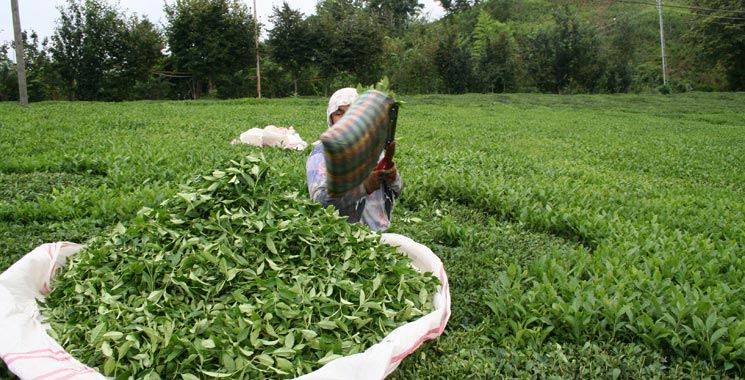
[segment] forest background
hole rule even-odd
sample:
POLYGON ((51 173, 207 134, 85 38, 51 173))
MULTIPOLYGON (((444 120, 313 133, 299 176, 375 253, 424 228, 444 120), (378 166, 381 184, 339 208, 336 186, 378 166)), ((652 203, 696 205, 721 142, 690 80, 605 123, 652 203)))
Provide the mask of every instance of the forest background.
MULTIPOLYGON (((565 94, 588 93, 664 93, 694 91, 745 91, 745 2, 733 0, 664 0, 659 16, 657 2, 650 0, 590 1, 577 0, 439 0, 446 13, 440 20, 428 21, 421 15, 423 5, 414 0, 318 0, 315 14, 307 16, 285 4, 272 10, 270 30, 255 22, 250 7, 236 0, 180 0, 164 5, 166 21, 159 27, 147 18, 128 14, 108 0, 69 0, 60 10, 53 35, 42 40, 33 30, 23 31, 29 101, 60 100, 117 101, 127 100, 310 96, 327 96, 333 89, 358 83, 370 84, 387 75, 398 94, 434 94, 539 92, 565 94), (663 73, 663 40, 666 65, 663 73)), ((10 58, 12 40, 0 44, 0 102, 19 99, 15 62, 10 58)))

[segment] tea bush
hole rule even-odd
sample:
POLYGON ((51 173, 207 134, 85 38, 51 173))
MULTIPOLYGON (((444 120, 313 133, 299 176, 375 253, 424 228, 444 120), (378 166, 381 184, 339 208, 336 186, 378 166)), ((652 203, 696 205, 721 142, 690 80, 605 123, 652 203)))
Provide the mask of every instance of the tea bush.
MULTIPOLYGON (((396 207, 392 230, 428 246, 442 258, 450 279, 453 313, 443 336, 422 346, 389 377, 394 379, 507 378, 566 379, 732 379, 745 377, 745 320, 742 289, 745 234, 745 110, 745 93, 690 93, 669 95, 567 96, 513 94, 409 97, 399 112, 396 162, 404 178, 404 192, 396 207)), ((1 270, 42 242, 65 240, 84 242, 119 222, 127 223, 142 206, 154 206, 173 194, 180 183, 241 153, 260 151, 304 192, 305 152, 230 146, 230 140, 251 127, 292 125, 310 143, 324 130, 325 98, 123 103, 38 103, 26 108, 0 103, 0 234, 1 270)))

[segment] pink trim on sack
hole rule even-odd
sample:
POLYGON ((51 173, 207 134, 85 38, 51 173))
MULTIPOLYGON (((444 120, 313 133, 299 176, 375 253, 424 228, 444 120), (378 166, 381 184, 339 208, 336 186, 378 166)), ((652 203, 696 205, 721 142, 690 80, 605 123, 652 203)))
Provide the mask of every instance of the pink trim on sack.
POLYGON ((51 263, 50 269, 47 275, 46 281, 42 284, 42 288, 41 290, 43 294, 47 294, 51 292, 51 288, 50 284, 55 272, 57 268, 56 261, 56 256, 58 256, 58 252, 67 245, 63 243, 60 243, 58 248, 58 243, 48 243, 47 246, 47 253, 50 259, 51 263))
POLYGON ((95 373, 96 371, 88 367, 85 367, 81 369, 73 369, 69 368, 53 371, 33 378, 33 380, 41 380, 53 376, 66 372, 74 372, 64 376, 53 378, 56 380, 66 380, 72 378, 81 374, 95 373))
POLYGON ((42 349, 38 350, 25 352, 10 353, 3 356, 3 360, 8 366, 15 361, 19 360, 42 359, 52 359, 58 361, 68 361, 74 359, 66 351, 60 350, 55 352, 50 349, 42 349), (49 352, 51 354, 40 355, 40 354, 49 352))
MULTIPOLYGON (((39 350, 7 354, 2 357, 8 367, 10 367, 13 362, 21 360, 49 359, 59 362, 65 362, 75 360, 65 350, 53 351, 50 349, 41 349, 39 350)), ((34 377, 33 380, 41 380, 52 377, 54 380, 66 380, 82 374, 95 373, 96 371, 87 366, 83 366, 79 369, 66 368, 53 371, 34 377), (53 377, 59 374, 72 371, 73 373, 58 377, 53 377)))
MULTIPOLYGON (((450 314, 449 311, 444 314, 438 327, 429 330, 423 335, 408 349, 400 354, 393 357, 390 361, 391 364, 398 362, 418 349, 419 346, 425 341, 433 339, 442 334, 446 326, 450 314)), ((449 294, 449 284, 446 276, 444 272, 444 266, 440 268, 440 273, 439 277, 442 282, 443 280, 443 289, 447 299, 447 305, 450 305, 449 294)))

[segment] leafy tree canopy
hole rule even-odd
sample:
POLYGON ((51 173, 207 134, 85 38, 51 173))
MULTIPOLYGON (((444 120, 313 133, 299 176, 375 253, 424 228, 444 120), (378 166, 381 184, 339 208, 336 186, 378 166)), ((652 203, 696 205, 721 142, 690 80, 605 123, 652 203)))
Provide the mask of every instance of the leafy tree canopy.
MULTIPOLYGON (((198 81, 205 81, 209 83, 209 91, 216 82, 222 78, 228 77, 239 71, 250 67, 255 55, 255 40, 256 26, 249 10, 243 3, 237 0, 178 0, 171 5, 166 4, 165 11, 168 22, 166 35, 173 65, 177 71, 188 72, 198 81)), ((193 96, 199 96, 200 90, 193 96)))
POLYGON ((102 0, 67 0, 66 5, 58 7, 60 14, 55 31, 51 38, 52 42, 50 49, 53 65, 68 99, 93 100, 125 100, 131 98, 130 88, 139 80, 145 80, 152 66, 160 57, 163 45, 159 32, 147 18, 127 17, 115 7, 102 0))
POLYGON ((727 74, 728 85, 730 90, 739 91, 745 90, 745 2, 740 0, 694 0, 692 10, 701 19, 699 23, 694 24, 694 33, 692 37, 705 53, 702 57, 709 62, 717 63, 723 66, 727 74))
POLYGON ((314 39, 310 36, 311 31, 301 12, 293 9, 284 1, 282 7, 274 7, 272 16, 269 17, 274 26, 269 32, 269 36, 267 42, 269 53, 273 61, 280 63, 285 69, 291 73, 295 86, 294 92, 297 93, 297 81, 303 69, 311 63, 313 59, 313 45, 314 39))

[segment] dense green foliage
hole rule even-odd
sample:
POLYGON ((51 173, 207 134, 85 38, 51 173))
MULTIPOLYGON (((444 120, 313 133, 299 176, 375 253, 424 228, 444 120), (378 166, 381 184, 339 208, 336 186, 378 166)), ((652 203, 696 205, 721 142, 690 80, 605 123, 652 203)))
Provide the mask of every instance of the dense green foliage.
POLYGON ((168 21, 166 32, 167 45, 170 51, 169 67, 176 72, 190 76, 189 98, 199 98, 204 93, 210 93, 216 86, 228 97, 236 98, 248 96, 248 86, 235 86, 242 84, 240 79, 248 78, 247 70, 256 54, 255 44, 256 28, 248 8, 242 2, 234 0, 179 0, 171 5, 165 5, 165 10, 168 21))
MULTIPOLYGON (((235 0, 181 0, 164 7, 169 19, 160 31, 146 19, 127 16, 106 0, 69 0, 62 9, 52 41, 27 40, 28 75, 33 78, 32 99, 111 100, 199 98, 205 96, 228 98, 257 96, 255 33, 258 26, 260 38, 258 53, 263 96, 329 95, 329 90, 353 82, 368 83, 387 75, 401 94, 515 92, 574 93, 665 93, 698 90, 745 90, 745 5, 739 0, 667 0, 662 9, 669 83, 663 81, 660 20, 654 1, 515 0, 439 1, 447 15, 434 21, 423 18, 421 5, 411 0, 319 0, 314 13, 307 16, 285 4, 272 8, 271 25, 253 25, 250 9, 235 0), (166 49, 162 49, 161 35, 166 35, 166 49)), ((8 41, 0 53, 0 99, 17 99, 16 78, 7 55, 8 41)))
MULTIPOLYGON (((390 376, 394 379, 511 378, 570 379, 731 379, 745 377, 745 311, 743 294, 745 227, 745 155, 743 93, 692 93, 663 96, 643 95, 589 96, 521 95, 406 96, 398 117, 396 161, 405 181, 404 194, 395 208, 392 232, 404 234, 430 247, 444 262, 450 281, 453 314, 443 336, 423 345, 390 376)), ((305 152, 230 145, 229 141, 246 129, 270 124, 294 127, 307 141, 314 141, 326 127, 322 121, 326 98, 124 103, 40 103, 24 108, 8 103, 0 104, 0 147, 8 158, 0 162, 0 245, 2 269, 42 242, 65 240, 81 242, 103 233, 118 222, 128 223, 142 206, 153 207, 177 192, 176 185, 241 153, 260 151, 305 194, 305 152)))
POLYGON ((350 224, 336 212, 300 195, 294 184, 261 156, 242 156, 179 187, 178 192, 155 208, 142 208, 130 222, 117 224, 111 233, 92 240, 66 264, 41 309, 59 343, 82 362, 118 379, 181 378, 215 377, 217 373, 235 379, 290 378, 314 371, 330 360, 364 351, 400 326, 433 310, 431 298, 439 281, 429 273, 419 273, 410 265, 412 261, 360 224, 350 224))
POLYGON ((298 81, 303 71, 312 59, 312 53, 313 47, 309 42, 308 36, 310 32, 303 20, 303 16, 300 12, 289 7, 288 3, 283 3, 281 8, 274 8, 274 13, 272 17, 272 22, 274 26, 269 32, 267 42, 267 46, 271 59, 276 62, 283 62, 283 67, 287 72, 285 76, 292 80, 293 86, 293 94, 298 95, 298 81))
POLYGON ((705 62, 721 66, 727 77, 728 89, 733 90, 745 90, 745 10, 741 1, 731 0, 693 0, 693 13, 701 18, 702 22, 694 24, 694 33, 691 33, 691 38, 696 41, 698 46, 702 47, 701 55, 705 62))
POLYGON ((37 56, 29 56, 30 63, 41 67, 29 71, 37 75, 36 71, 43 69, 55 70, 59 78, 59 83, 48 83, 48 85, 57 85, 69 100, 127 100, 143 98, 143 94, 138 94, 130 88, 141 82, 146 82, 150 77, 150 71, 159 61, 163 44, 159 33, 148 19, 128 18, 120 14, 118 10, 105 2, 89 0, 79 2, 68 0, 66 7, 60 7, 60 17, 49 50, 51 58, 48 63, 40 60, 37 56))
POLYGON ((592 91, 597 85, 598 79, 602 74, 599 64, 600 43, 596 30, 577 17, 567 5, 554 13, 554 23, 546 28, 535 32, 527 36, 525 48, 527 52, 525 57, 527 69, 535 84, 542 92, 561 93, 565 91, 572 92, 585 92, 592 91))

